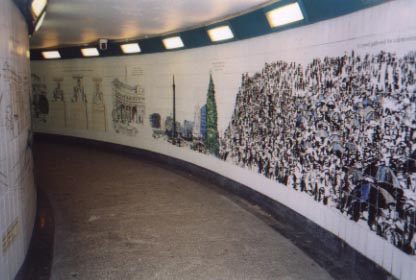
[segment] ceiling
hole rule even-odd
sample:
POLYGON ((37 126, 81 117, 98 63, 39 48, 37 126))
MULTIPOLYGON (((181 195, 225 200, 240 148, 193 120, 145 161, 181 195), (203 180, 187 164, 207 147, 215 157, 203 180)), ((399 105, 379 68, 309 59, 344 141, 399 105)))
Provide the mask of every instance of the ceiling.
POLYGON ((193 27, 218 20, 257 8, 262 5, 278 1, 251 0, 123 0, 49 0, 46 17, 40 30, 30 38, 31 49, 39 49, 87 44, 94 42, 101 38, 113 40, 120 40, 150 37, 193 27))

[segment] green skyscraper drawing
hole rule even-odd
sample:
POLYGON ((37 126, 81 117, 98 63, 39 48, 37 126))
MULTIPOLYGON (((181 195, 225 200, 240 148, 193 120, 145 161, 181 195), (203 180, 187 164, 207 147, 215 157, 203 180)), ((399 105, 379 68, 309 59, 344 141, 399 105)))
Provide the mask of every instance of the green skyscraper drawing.
POLYGON ((209 88, 208 88, 206 104, 206 135, 204 141, 205 146, 208 152, 216 156, 219 156, 219 141, 217 123, 217 109, 215 97, 215 90, 213 81, 211 73, 210 75, 209 88))

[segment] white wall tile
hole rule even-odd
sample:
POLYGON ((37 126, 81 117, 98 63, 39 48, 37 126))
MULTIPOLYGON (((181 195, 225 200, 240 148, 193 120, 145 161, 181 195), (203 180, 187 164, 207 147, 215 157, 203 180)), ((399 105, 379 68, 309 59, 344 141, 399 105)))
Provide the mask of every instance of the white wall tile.
POLYGON ((392 272, 393 262, 393 253, 394 249, 395 249, 393 245, 387 242, 384 242, 383 245, 383 267, 388 271, 392 272))
POLYGON ((0 125, 0 170, 1 174, 0 197, 0 240, 13 222, 17 220, 19 224, 17 235, 6 251, 0 250, 0 279, 13 279, 23 262, 29 243, 26 241, 31 234, 34 221, 35 201, 34 184, 31 167, 27 170, 22 169, 24 163, 20 161, 21 154, 26 150, 27 132, 30 128, 30 109, 29 99, 30 85, 21 82, 29 78, 29 60, 25 57, 28 49, 28 35, 25 20, 15 5, 11 0, 0 0, 0 92, 1 96, 0 111, 1 118, 0 125), (18 115, 18 120, 12 121, 13 129, 6 125, 4 117, 8 113, 18 115), (5 70, 7 64, 12 71, 5 70), (21 194, 27 195, 24 201, 21 194), (31 180, 23 179, 26 177, 31 180))

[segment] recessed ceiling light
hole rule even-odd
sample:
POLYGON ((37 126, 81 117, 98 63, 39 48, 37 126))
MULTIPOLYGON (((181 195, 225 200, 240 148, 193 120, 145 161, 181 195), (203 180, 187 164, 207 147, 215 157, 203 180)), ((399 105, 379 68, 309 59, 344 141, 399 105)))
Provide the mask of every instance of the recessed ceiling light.
POLYGON ((168 49, 172 49, 184 47, 184 46, 183 42, 179 36, 174 36, 176 37, 172 37, 163 39, 163 43, 165 48, 168 49))
POLYGON ((81 48, 82 55, 86 57, 93 56, 99 56, 99 53, 97 49, 95 48, 83 48, 82 50, 81 48))
POLYGON ((39 30, 43 23, 44 19, 46 15, 46 11, 44 11, 40 18, 37 21, 35 27, 35 31, 33 32, 37 32, 39 30))
POLYGON ((128 44, 124 44, 120 46, 123 52, 123 53, 127 54, 132 53, 140 53, 141 51, 140 47, 138 43, 130 43, 128 44))
POLYGON ((44 51, 43 53, 42 51, 42 56, 46 59, 57 59, 61 58, 59 51, 44 51))
POLYGON ((34 0, 31 5, 31 9, 36 18, 37 17, 42 13, 47 4, 47 0, 34 0))
POLYGON ((216 41, 221 41, 229 39, 231 39, 234 37, 233 33, 228 25, 224 25, 226 26, 222 26, 214 28, 208 30, 208 34, 211 40, 211 41, 215 42, 216 41))
POLYGON ((294 22, 299 21, 304 19, 304 17, 299 5, 296 1, 295 3, 294 3, 277 8, 266 13, 266 16, 271 27, 276 27, 288 24, 294 22))

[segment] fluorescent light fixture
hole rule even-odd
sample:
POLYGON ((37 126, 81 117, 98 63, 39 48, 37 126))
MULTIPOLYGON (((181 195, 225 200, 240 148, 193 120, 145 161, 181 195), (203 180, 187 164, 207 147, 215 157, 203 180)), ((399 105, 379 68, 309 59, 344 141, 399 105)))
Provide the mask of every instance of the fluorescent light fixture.
POLYGON ((304 19, 304 17, 299 5, 296 1, 295 3, 289 4, 275 9, 267 12, 266 15, 268 21, 271 27, 276 27, 299 21, 304 19))
POLYGON ((141 51, 140 47, 138 43, 130 43, 128 44, 124 44, 120 46, 123 52, 123 53, 127 54, 134 53, 140 53, 141 51))
POLYGON ((81 48, 82 55, 85 57, 95 56, 99 56, 99 52, 98 52, 97 48, 83 48, 82 50, 81 48))
POLYGON ((31 5, 31 9, 36 18, 37 17, 42 13, 42 12, 46 6, 48 1, 46 0, 34 0, 31 5))
POLYGON ((45 59, 57 59, 61 58, 59 51, 44 51, 43 50, 42 55, 45 59))
POLYGON ((208 34, 211 40, 211 41, 215 42, 216 41, 221 41, 230 39, 234 38, 234 37, 233 33, 228 25, 224 25, 226 26, 222 26, 214 28, 208 30, 208 34))
POLYGON ((179 36, 174 36, 176 37, 172 37, 163 39, 163 43, 165 48, 168 49, 174 49, 184 47, 184 46, 183 42, 179 36))
POLYGON ((36 23, 35 27, 35 31, 33 32, 37 32, 39 30, 43 23, 44 19, 46 15, 46 11, 43 12, 43 13, 36 23))

